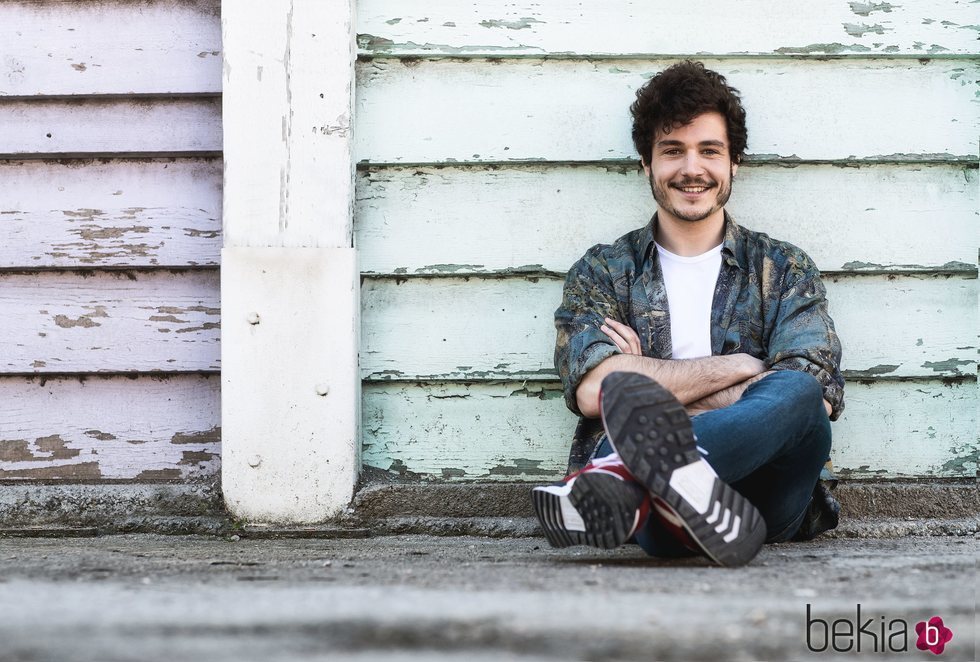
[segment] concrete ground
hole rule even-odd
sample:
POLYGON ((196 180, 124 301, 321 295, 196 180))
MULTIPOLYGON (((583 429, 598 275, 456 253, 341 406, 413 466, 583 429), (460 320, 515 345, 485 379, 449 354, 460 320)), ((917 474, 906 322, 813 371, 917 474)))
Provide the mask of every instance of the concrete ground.
MULTIPOLYGON (((0 538, 0 660, 7 662, 154 660, 453 660, 725 660, 914 659, 976 660, 975 596, 978 541, 975 537, 911 537, 892 539, 825 539, 810 543, 767 546, 750 567, 721 569, 697 559, 670 562, 648 558, 635 546, 607 552, 582 547, 553 551, 542 538, 493 539, 473 537, 383 536, 361 539, 305 539, 265 540, 140 534, 81 538, 0 538), (891 638, 892 649, 907 645, 908 651, 888 654, 881 637, 862 636, 862 653, 809 652, 806 623, 808 603, 814 620, 855 619, 857 605, 872 631, 880 633, 885 616, 888 635, 902 627, 892 619, 908 622, 909 637, 891 638), (915 623, 939 615, 955 635, 940 658, 915 649, 915 623)), ((817 649, 827 644, 824 627, 814 622, 809 643, 817 649)), ((842 636, 837 642, 842 649, 856 639, 842 636)))

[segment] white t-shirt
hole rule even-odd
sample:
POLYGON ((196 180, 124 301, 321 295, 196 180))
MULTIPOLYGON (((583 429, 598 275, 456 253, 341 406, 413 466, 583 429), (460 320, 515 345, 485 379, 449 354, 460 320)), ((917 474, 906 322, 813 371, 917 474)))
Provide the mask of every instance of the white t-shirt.
POLYGON ((672 358, 677 359, 699 358, 711 355, 710 327, 712 302, 721 264, 721 244, 698 256, 684 257, 673 254, 657 244, 658 252, 668 299, 672 346, 672 358))

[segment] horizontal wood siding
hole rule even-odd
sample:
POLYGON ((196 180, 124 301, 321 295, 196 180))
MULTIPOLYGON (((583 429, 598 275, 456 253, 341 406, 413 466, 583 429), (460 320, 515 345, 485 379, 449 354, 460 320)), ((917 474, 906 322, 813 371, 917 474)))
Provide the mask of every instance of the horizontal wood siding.
POLYGON ((220 326, 219 278, 217 270, 202 271, 96 272, 83 277, 73 272, 41 272, 5 275, 0 286, 0 305, 9 315, 4 335, 0 341, 0 360, 6 373, 65 373, 172 371, 214 371, 220 364, 219 336, 220 326))
MULTIPOLYGON (((575 419, 565 407, 559 383, 518 381, 481 383, 366 383, 363 409, 364 463, 406 475, 452 479, 551 480, 564 473, 575 419)), ((976 383, 884 382, 850 382, 847 387, 847 410, 834 426, 833 463, 842 474, 854 478, 953 477, 973 476, 976 470, 976 383)))
POLYGON ((0 2, 0 201, 0 310, 7 321, 0 336, 0 480, 187 480, 214 477, 220 466, 220 406, 218 371, 220 363, 219 257, 221 242, 221 49, 220 0, 79 1, 0 2))
POLYGON ((359 44, 364 54, 411 56, 435 54, 452 57, 482 55, 497 57, 529 56, 574 57, 695 54, 709 50, 713 54, 795 56, 854 54, 967 56, 976 52, 977 24, 975 8, 970 3, 930 0, 901 4, 832 0, 816 3, 776 3, 765 0, 709 0, 691 8, 663 0, 615 0, 575 3, 485 0, 463 3, 453 0, 361 0, 358 4, 359 44))
MULTIPOLYGON (((466 60, 383 60, 364 61, 358 69, 356 160, 365 163, 406 163, 634 160, 628 110, 640 85, 672 62, 661 60, 466 60)), ((962 160, 975 163, 980 112, 975 94, 980 68, 975 61, 927 60, 769 61, 704 59, 705 65, 722 73, 741 91, 747 113, 749 157, 754 159, 809 160, 962 160)))
POLYGON ((162 480, 214 477, 220 466, 220 379, 216 376, 181 375, 161 377, 64 377, 0 378, 0 479, 38 478, 72 480, 162 480))
POLYGON ((39 96, 221 93, 221 33, 219 17, 220 0, 144 0, 140 2, 83 2, 60 0, 0 3, 0 41, 3 45, 3 55, 0 59, 0 96, 39 96))
POLYGON ((105 155, 165 155, 187 153, 215 153, 221 151, 221 99, 204 97, 183 99, 113 99, 96 98, 78 99, 0 100, 0 124, 5 130, 0 133, 0 155, 11 157, 35 157, 105 155))
POLYGON ((641 83, 676 60, 695 55, 740 90, 748 113, 749 149, 728 208, 743 225, 804 247, 824 273, 833 315, 844 345, 847 411, 834 426, 834 463, 847 477, 969 477, 976 472, 977 269, 978 173, 977 27, 971 3, 865 3, 840 1, 809 5, 709 2, 695 10, 661 2, 553 3, 361 0, 358 9, 357 161, 356 241, 362 264, 362 345, 364 462, 408 476, 441 479, 551 479, 563 473, 575 418, 566 410, 553 367, 554 317, 565 272, 592 244, 607 243, 647 222, 655 208, 631 145, 628 107, 641 83))
POLYGON ((0 269, 98 267, 167 267, 218 266, 221 244, 221 206, 222 164, 219 158, 158 159, 60 160, 0 161, 0 233, 5 239, 0 245, 0 269))
MULTIPOLYGON (((373 274, 456 274, 524 271, 563 274, 591 245, 608 242, 646 223, 653 211, 649 185, 636 166, 560 165, 511 165, 491 167, 473 166, 375 167, 361 171, 357 180, 357 239, 363 272, 373 274)), ((746 165, 740 169, 728 209, 746 226, 792 242, 807 251, 823 272, 976 270, 976 242, 951 240, 976 236, 980 198, 976 165, 851 165, 746 165)))
MULTIPOLYGON (((555 336, 553 314, 561 299, 563 282, 557 278, 411 278, 406 280, 366 279, 362 289, 363 320, 361 363, 363 376, 370 380, 487 380, 556 377, 553 359, 555 336)), ((842 367, 852 378, 887 377, 957 377, 976 374, 977 345, 973 338, 980 321, 977 311, 978 279, 949 276, 861 276, 828 277, 826 281, 830 310, 845 350, 842 367)))

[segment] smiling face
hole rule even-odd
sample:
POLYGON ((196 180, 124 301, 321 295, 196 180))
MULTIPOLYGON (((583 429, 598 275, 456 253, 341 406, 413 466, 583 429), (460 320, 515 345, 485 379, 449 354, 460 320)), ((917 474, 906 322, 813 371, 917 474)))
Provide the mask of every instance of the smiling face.
POLYGON ((723 208, 731 194, 732 179, 738 166, 731 161, 725 118, 719 112, 708 112, 697 116, 688 124, 675 128, 669 133, 656 132, 649 162, 643 166, 662 214, 679 221, 696 222, 706 219, 723 218, 723 208))

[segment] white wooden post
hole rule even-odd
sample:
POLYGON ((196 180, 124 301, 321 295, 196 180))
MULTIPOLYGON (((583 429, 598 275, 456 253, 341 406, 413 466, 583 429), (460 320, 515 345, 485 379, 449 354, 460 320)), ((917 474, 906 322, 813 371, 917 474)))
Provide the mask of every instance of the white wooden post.
POLYGON ((247 521, 287 524, 320 522, 338 513, 350 501, 359 465, 359 421, 360 385, 357 362, 359 318, 359 278, 352 238, 353 172, 351 141, 355 52, 353 1, 269 0, 255 2, 222 1, 224 162, 224 247, 222 253, 222 487, 230 513, 247 521))

